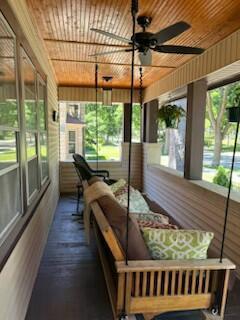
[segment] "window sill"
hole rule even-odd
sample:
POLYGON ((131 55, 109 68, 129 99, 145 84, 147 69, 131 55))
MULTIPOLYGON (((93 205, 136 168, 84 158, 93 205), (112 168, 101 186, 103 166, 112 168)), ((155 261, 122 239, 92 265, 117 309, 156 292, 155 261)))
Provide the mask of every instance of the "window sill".
MULTIPOLYGON (((228 190, 228 188, 223 187, 203 180, 188 180, 192 183, 201 187, 217 194, 226 198, 227 198, 228 190)), ((236 191, 232 190, 231 189, 230 199, 234 201, 240 203, 240 193, 236 191)))
MULTIPOLYGON (((228 189, 218 185, 213 184, 209 182, 202 180, 189 180, 184 178, 183 173, 180 172, 175 170, 161 165, 155 164, 147 164, 148 169, 149 168, 153 168, 161 170, 163 172, 173 176, 178 177, 181 179, 183 179, 191 184, 193 184, 197 186, 210 192, 212 192, 224 198, 226 198, 227 197, 228 189)), ((230 199, 238 204, 240 203, 240 192, 237 192, 232 190, 230 195, 230 199)))
POLYGON ((148 164, 146 165, 150 168, 153 167, 151 168, 156 168, 160 169, 160 170, 173 175, 183 178, 183 173, 174 169, 164 166, 160 164, 148 164))
MULTIPOLYGON (((99 160, 98 163, 102 164, 100 165, 105 164, 107 165, 108 164, 114 165, 113 164, 117 166, 121 166, 122 165, 122 161, 120 160, 115 160, 117 161, 111 160, 113 161, 109 160, 99 160)), ((60 164, 69 164, 74 162, 71 160, 63 160, 65 161, 60 161, 60 164)), ((96 164, 96 161, 94 160, 88 160, 87 162, 92 164, 96 164)))

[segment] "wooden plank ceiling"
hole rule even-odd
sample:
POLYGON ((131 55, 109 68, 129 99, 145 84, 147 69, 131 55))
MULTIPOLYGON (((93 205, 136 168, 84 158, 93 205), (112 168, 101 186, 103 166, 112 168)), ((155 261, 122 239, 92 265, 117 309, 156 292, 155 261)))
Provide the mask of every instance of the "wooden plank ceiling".
MULTIPOLYGON (((88 54, 121 48, 125 48, 123 43, 89 31, 92 27, 105 30, 127 38, 131 38, 130 0, 27 0, 30 11, 44 41, 56 73, 59 85, 86 86, 94 86, 94 67, 95 59, 88 54)), ((147 31, 156 32, 165 27, 182 20, 190 24, 192 28, 169 42, 169 44, 196 46, 207 48, 229 35, 240 27, 239 13, 240 9, 240 0, 151 0, 139 0, 139 14, 144 14, 153 17, 153 22, 147 31)), ((130 87, 130 67, 131 53, 121 53, 98 58, 100 76, 113 76, 112 87, 125 88, 130 87)), ((193 57, 173 54, 153 53, 152 67, 145 67, 143 82, 144 88, 169 73, 193 57)), ((139 73, 136 67, 135 78, 135 87, 139 85, 139 73)), ((138 57, 136 63, 139 64, 138 57)))

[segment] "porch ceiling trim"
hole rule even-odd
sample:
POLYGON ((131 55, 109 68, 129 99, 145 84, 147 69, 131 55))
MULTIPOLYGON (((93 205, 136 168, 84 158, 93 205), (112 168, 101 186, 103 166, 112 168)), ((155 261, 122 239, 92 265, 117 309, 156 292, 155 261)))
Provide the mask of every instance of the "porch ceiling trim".
MULTIPOLYGON (((94 88, 76 87, 68 87, 60 86, 58 89, 58 95, 59 101, 71 101, 78 102, 76 101, 94 102, 96 98, 95 97, 95 90, 94 88)), ((130 93, 129 89, 113 89, 112 92, 112 101, 114 102, 129 103, 130 99, 130 93)), ((135 90, 134 93, 134 103, 138 103, 139 101, 139 90, 135 90)), ((98 101, 102 101, 102 89, 98 89, 98 101)))
MULTIPOLYGON (((221 41, 214 45, 208 49, 201 55, 194 58, 185 64, 175 70, 170 74, 157 81, 148 87, 144 91, 144 102, 147 102, 159 97, 161 95, 165 93, 170 92, 177 89, 182 87, 189 83, 205 77, 209 78, 209 81, 214 82, 214 75, 213 73, 240 60, 240 29, 235 32, 221 41)), ((236 73, 240 74, 240 64, 235 64, 239 68, 234 68, 236 73)), ((216 76, 219 81, 219 72, 216 76)))

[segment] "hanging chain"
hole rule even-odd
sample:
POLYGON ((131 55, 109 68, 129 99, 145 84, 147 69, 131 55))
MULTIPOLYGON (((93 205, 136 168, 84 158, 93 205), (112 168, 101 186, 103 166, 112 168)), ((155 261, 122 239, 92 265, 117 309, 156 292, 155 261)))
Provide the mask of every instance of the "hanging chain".
POLYGON ((95 108, 96 114, 96 157, 97 155, 96 162, 96 167, 98 171, 98 65, 96 60, 95 69, 95 91, 96 97, 95 95, 96 103, 96 110, 95 108))
POLYGON ((139 71, 140 75, 139 82, 140 86, 139 87, 139 99, 141 110, 143 107, 143 70, 141 66, 140 65, 139 71))

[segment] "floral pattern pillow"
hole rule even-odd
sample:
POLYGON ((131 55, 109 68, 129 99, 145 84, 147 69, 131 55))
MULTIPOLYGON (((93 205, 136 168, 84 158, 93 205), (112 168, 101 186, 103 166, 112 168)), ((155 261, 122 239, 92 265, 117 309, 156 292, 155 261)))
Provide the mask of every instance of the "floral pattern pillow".
POLYGON ((140 229, 146 228, 163 229, 171 229, 176 230, 179 228, 175 225, 169 224, 157 222, 157 221, 138 220, 138 225, 140 229))
MULTIPOLYGON (((131 212, 148 213, 150 210, 148 205, 144 198, 138 190, 132 189, 131 188, 130 195, 130 210, 131 212)), ((122 206, 127 207, 128 198, 128 194, 127 193, 123 193, 123 194, 116 196, 117 201, 122 205, 122 206)))
MULTIPOLYGON (((122 195, 126 193, 128 193, 128 184, 126 184, 120 188, 115 192, 114 193, 115 197, 121 196, 122 195)), ((130 186, 130 192, 133 192, 135 189, 134 188, 130 186)))
POLYGON ((147 213, 143 213, 135 212, 131 213, 134 214, 137 220, 150 221, 156 222, 164 224, 169 224, 169 218, 165 215, 159 213, 155 213, 149 210, 147 213))
POLYGON ((121 179, 111 185, 110 186, 112 192, 115 193, 121 188, 125 186, 127 184, 125 180, 123 179, 121 179))

